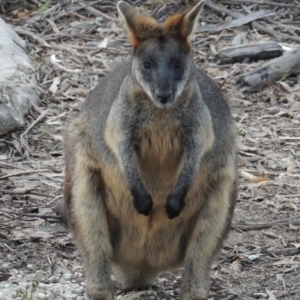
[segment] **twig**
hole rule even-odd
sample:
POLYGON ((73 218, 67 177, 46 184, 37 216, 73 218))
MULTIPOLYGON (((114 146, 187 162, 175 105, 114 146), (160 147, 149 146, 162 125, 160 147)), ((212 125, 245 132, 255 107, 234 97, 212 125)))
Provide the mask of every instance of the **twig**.
POLYGON ((12 252, 13 252, 15 251, 11 248, 5 243, 3 243, 4 246, 12 252))
POLYGON ((300 218, 300 214, 286 219, 267 223, 253 224, 240 224, 236 223, 232 224, 232 228, 235 228, 244 231, 257 230, 270 228, 276 225, 287 225, 293 223, 298 225, 300 222, 296 221, 292 222, 293 220, 298 219, 300 218))
POLYGON ((51 197, 52 199, 53 195, 44 193, 36 192, 30 190, 14 191, 8 190, 4 190, 0 189, 0 193, 8 194, 13 195, 33 195, 47 197, 51 197))
POLYGON ((88 11, 97 17, 100 16, 101 16, 109 20, 114 21, 115 21, 115 18, 111 17, 100 11, 92 7, 88 6, 89 7, 86 7, 87 12, 88 11))
POLYGON ((1 179, 9 178, 10 177, 20 175, 33 173, 37 173, 49 171, 51 169, 44 169, 40 170, 32 170, 20 172, 15 173, 11 174, 5 175, 1 177, 0 178, 1 179))
POLYGON ((285 256, 292 256, 300 254, 300 248, 287 248, 285 249, 264 249, 263 248, 262 253, 271 255, 272 256, 284 255, 285 256))
POLYGON ((275 2, 267 1, 249 0, 222 0, 222 3, 227 4, 233 4, 235 5, 239 3, 239 2, 243 3, 247 3, 261 5, 265 5, 278 7, 295 8, 300 8, 300 6, 295 4, 287 4, 275 2))
POLYGON ((20 137, 20 141, 22 145, 28 153, 29 151, 30 153, 30 148, 27 142, 24 138, 33 127, 41 120, 45 117, 48 112, 47 108, 30 126, 22 133, 20 137))
POLYGON ((96 4, 101 3, 103 4, 103 0, 99 0, 97 1, 93 1, 95 2, 88 3, 84 5, 80 5, 67 11, 57 15, 58 16, 53 17, 52 20, 55 21, 58 19, 71 13, 85 8, 89 6, 92 6, 96 4))
POLYGON ((0 162, 0 165, 7 167, 18 169, 26 171, 29 170, 23 167, 8 163, 0 162))
MULTIPOLYGON (((300 37, 288 35, 283 33, 279 33, 276 31, 272 29, 266 27, 262 25, 258 22, 257 21, 253 21, 252 24, 256 28, 269 34, 276 37, 278 35, 284 38, 300 42, 300 37)), ((206 0, 205 3, 207 6, 219 12, 224 13, 237 19, 238 18, 245 15, 240 13, 232 11, 224 7, 218 5, 212 1, 210 0, 206 0)))
POLYGON ((46 42, 46 41, 37 35, 32 32, 17 28, 14 28, 14 31, 21 35, 24 35, 30 37, 35 40, 40 44, 40 46, 51 48, 51 45, 46 42))
POLYGON ((55 62, 51 61, 52 64, 63 71, 69 73, 73 74, 77 74, 82 73, 82 71, 78 69, 75 69, 75 70, 67 68, 55 62))
POLYGON ((54 202, 58 199, 63 197, 63 195, 60 195, 56 197, 47 203, 46 206, 48 206, 54 202))
POLYGON ((48 216, 44 215, 32 214, 14 213, 12 213, 18 215, 20 217, 24 217, 22 216, 28 217, 41 218, 46 220, 49 219, 56 219, 60 220, 61 218, 58 216, 48 216))

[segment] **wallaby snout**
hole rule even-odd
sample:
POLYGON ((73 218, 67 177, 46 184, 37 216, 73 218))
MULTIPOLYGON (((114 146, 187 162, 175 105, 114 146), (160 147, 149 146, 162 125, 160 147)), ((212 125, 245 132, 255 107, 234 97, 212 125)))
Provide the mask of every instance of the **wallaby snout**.
POLYGON ((171 85, 169 82, 169 80, 163 80, 162 78, 161 82, 158 83, 157 86, 156 90, 155 95, 157 101, 164 105, 168 103, 172 103, 173 101, 171 85))
POLYGON ((171 98, 171 92, 167 91, 163 91, 165 92, 161 92, 156 95, 156 99, 161 103, 164 104, 168 103, 171 98))

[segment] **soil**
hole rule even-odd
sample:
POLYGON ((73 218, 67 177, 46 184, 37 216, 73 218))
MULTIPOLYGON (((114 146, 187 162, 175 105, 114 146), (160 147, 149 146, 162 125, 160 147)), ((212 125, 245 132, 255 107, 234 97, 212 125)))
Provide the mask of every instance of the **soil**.
MULTIPOLYGON (((130 55, 130 46, 116 12, 114 1, 84 1, 76 3, 69 1, 53 1, 45 10, 34 15, 34 8, 6 11, 4 18, 28 43, 28 52, 36 67, 37 84, 33 86, 40 96, 41 103, 32 106, 25 128, 0 137, 0 296, 6 299, 84 299, 84 278, 79 257, 70 234, 54 211, 56 201, 61 198, 64 169, 62 143, 65 124, 77 113, 89 90, 96 85, 97 79, 130 55), (26 136, 22 134, 31 126, 26 136)), ((300 18, 296 11, 297 1, 280 1, 292 7, 282 7, 256 1, 245 1, 245 5, 253 11, 267 9, 275 13, 259 21, 279 34, 272 36, 255 28, 252 23, 216 32, 197 32, 192 43, 194 61, 219 83, 227 97, 239 130, 240 141, 239 164, 239 195, 231 232, 222 249, 219 260, 213 266, 209 300, 226 300, 243 299, 296 300, 300 298, 300 217, 299 213, 300 207, 300 85, 299 72, 268 86, 261 91, 249 94, 238 91, 236 82, 239 75, 262 65, 265 61, 252 62, 247 60, 241 63, 218 65, 213 62, 217 51, 230 44, 236 35, 245 33, 248 43, 273 41, 280 42, 287 48, 292 49, 296 46, 294 38, 300 34, 300 18), (283 33, 292 37, 283 37, 283 33)), ((181 277, 181 269, 164 273, 149 288, 151 295, 143 299, 177 299, 181 277)), ((178 10, 178 1, 136 1, 136 6, 141 4, 141 10, 147 13, 155 11, 158 19, 164 20, 165 16, 178 10)), ((205 6, 202 22, 209 24, 218 24, 224 20, 231 20, 225 15, 205 6)), ((218 1, 219 5, 236 12, 243 12, 241 1, 218 1)), ((142 295, 116 289, 116 298, 133 299, 142 295)))

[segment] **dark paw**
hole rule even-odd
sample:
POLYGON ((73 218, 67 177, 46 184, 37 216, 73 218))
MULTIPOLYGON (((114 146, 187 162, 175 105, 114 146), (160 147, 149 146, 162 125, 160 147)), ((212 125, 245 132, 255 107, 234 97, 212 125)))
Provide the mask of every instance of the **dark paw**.
POLYGON ((169 219, 172 219, 176 217, 180 214, 184 207, 185 203, 184 196, 178 195, 172 195, 172 194, 167 197, 166 206, 166 212, 169 219))
POLYGON ((132 193, 134 199, 133 200, 134 206, 138 212, 139 213, 144 215, 147 216, 149 215, 152 209, 153 203, 151 195, 145 191, 133 190, 132 193))

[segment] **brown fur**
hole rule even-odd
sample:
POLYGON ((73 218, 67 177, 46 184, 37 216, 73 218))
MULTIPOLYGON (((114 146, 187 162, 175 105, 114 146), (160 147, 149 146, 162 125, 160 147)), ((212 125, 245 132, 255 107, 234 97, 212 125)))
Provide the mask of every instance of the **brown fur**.
POLYGON ((164 24, 160 24, 154 19, 150 17, 142 15, 132 8, 127 8, 126 13, 124 17, 127 19, 126 26, 129 38, 133 47, 137 48, 140 43, 144 40, 150 37, 157 37, 163 35, 176 36, 185 47, 189 46, 188 42, 188 38, 193 30, 193 28, 188 26, 188 22, 184 22, 184 18, 188 16, 188 12, 185 12, 168 17, 164 24))
MULTIPOLYGON (((131 75, 131 64, 125 63, 116 70, 106 76, 90 94, 79 115, 68 126, 65 137, 66 172, 64 190, 66 208, 70 226, 74 233, 77 246, 82 256, 86 276, 87 300, 113 300, 113 288, 110 278, 111 269, 115 269, 124 288, 139 288, 145 285, 161 271, 183 265, 185 269, 183 276, 181 291, 181 299, 187 300, 206 299, 209 288, 209 272, 211 264, 228 232, 236 199, 236 131, 225 100, 215 84, 203 71, 197 69, 187 80, 182 93, 170 108, 157 108, 131 75), (185 206, 177 217, 171 218, 166 215, 166 200, 176 188, 188 159, 187 138, 202 142, 196 161, 191 161, 191 166, 200 164, 185 197, 185 206), (123 163, 131 170, 137 168, 140 180, 152 199, 153 205, 148 216, 139 213, 133 202, 133 197, 123 163), (194 119, 190 138, 183 123, 194 119), (125 131, 126 124, 136 117, 138 121, 129 131, 125 131), (125 153, 120 150, 130 137, 134 133, 133 139, 125 153), (100 94, 103 99, 99 108, 100 94)), ((121 9, 126 21, 135 47, 142 45, 141 37, 134 28, 151 27, 153 22, 135 15, 135 10, 123 3, 121 9), (128 25, 128 16, 132 24, 128 25)), ((185 19, 186 13, 182 19, 175 17, 166 21, 169 27, 185 19)), ((189 29, 186 39, 191 33, 193 24, 185 24, 189 29)), ((179 36, 175 40, 181 44, 179 36)), ((148 34, 153 38, 151 29, 148 34)), ((148 39, 146 34, 143 39, 148 39)))

